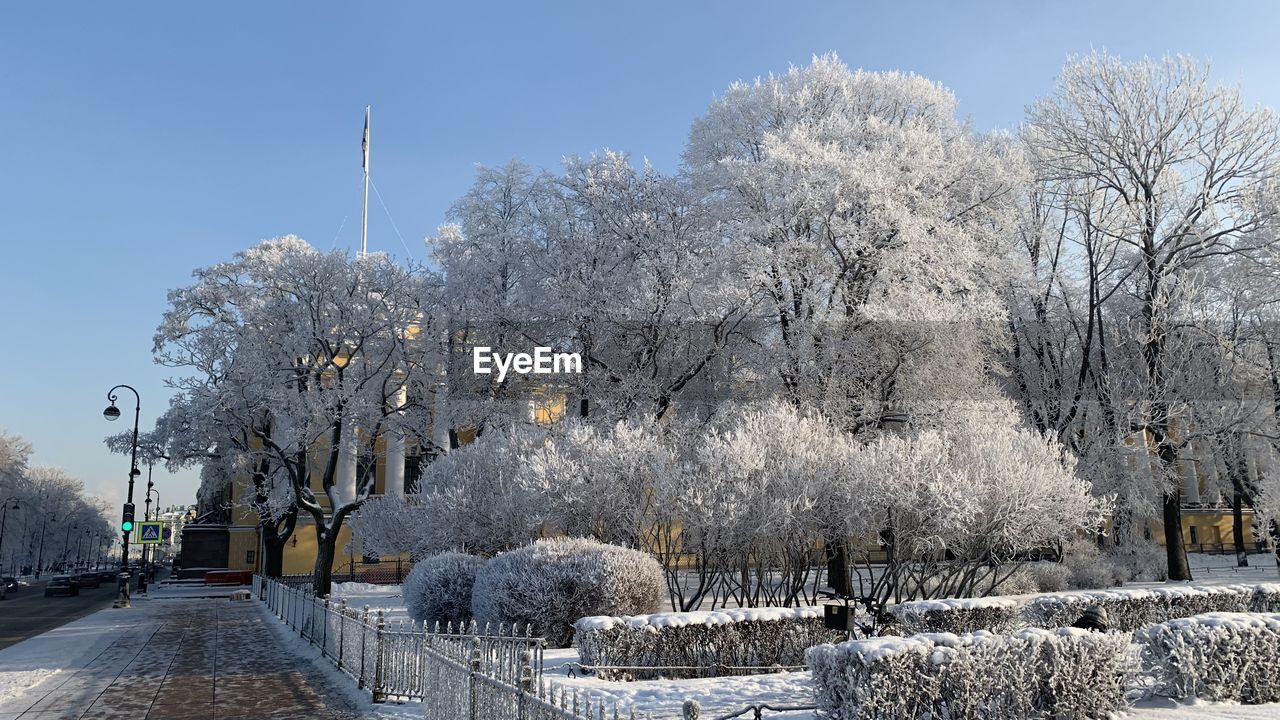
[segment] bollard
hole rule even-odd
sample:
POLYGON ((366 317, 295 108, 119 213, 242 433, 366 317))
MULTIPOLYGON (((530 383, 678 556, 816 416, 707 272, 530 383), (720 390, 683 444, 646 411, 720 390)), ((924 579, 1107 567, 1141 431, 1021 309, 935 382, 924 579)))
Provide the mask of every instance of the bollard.
POLYGON ((684 702, 682 710, 684 720, 698 720, 700 715, 700 704, 695 700, 688 700, 684 702))

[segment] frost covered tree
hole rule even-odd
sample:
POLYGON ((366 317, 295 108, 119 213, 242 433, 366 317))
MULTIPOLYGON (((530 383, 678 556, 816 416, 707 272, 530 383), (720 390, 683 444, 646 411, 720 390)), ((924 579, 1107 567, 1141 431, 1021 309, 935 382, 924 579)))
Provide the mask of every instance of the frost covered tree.
POLYGON ((616 419, 664 417, 677 403, 688 413, 704 408, 728 351, 744 340, 742 325, 748 319, 749 293, 738 281, 732 249, 715 230, 714 221, 679 178, 665 176, 647 165, 637 169, 623 153, 606 152, 586 158, 568 157, 562 173, 534 172, 520 163, 479 170, 473 189, 450 210, 454 222, 427 241, 445 276, 450 298, 452 356, 467 361, 461 368, 456 360, 449 373, 451 427, 468 424, 478 429, 520 419, 522 406, 541 389, 541 383, 510 375, 505 380, 471 375, 469 351, 478 344, 516 352, 540 345, 580 354, 584 372, 558 379, 570 402, 568 414, 616 419))
MULTIPOLYGON (((1005 331, 1004 305, 996 289, 1005 273, 1003 248, 1015 217, 1015 188, 1022 174, 1020 156, 1005 136, 980 137, 955 116, 955 97, 944 87, 916 75, 851 71, 834 56, 824 56, 785 74, 733 85, 694 123, 684 155, 687 174, 741 258, 743 281, 760 297, 753 369, 767 393, 777 392, 799 407, 817 410, 851 433, 869 437, 890 427, 936 423, 948 408, 991 399, 993 390, 986 377, 990 347, 1005 331)), ((841 538, 830 538, 832 586, 847 590, 841 538)))
POLYGON ((1054 439, 1019 427, 1011 408, 997 407, 980 410, 942 430, 929 429, 908 436, 888 435, 852 453, 843 501, 861 503, 862 513, 846 513, 844 532, 865 538, 870 530, 879 538, 879 547, 865 542, 857 546, 858 602, 876 619, 888 604, 914 598, 963 597, 989 594, 1020 565, 1020 559, 1031 551, 1048 548, 1099 529, 1110 510, 1110 503, 1091 494, 1090 483, 1075 473, 1075 458, 1054 439))
POLYGON ((342 253, 321 253, 292 236, 266 242, 238 254, 233 261, 195 271, 196 284, 172 292, 156 341, 157 357, 166 366, 200 370, 186 380, 174 379, 187 396, 228 429, 228 443, 237 432, 246 436, 244 450, 252 460, 268 459, 271 475, 288 481, 262 484, 267 504, 295 503, 313 525, 318 547, 313 583, 316 595, 328 595, 338 534, 347 518, 370 496, 375 480, 368 464, 358 473, 358 458, 372 454, 380 439, 425 433, 427 393, 438 363, 431 279, 424 269, 403 269, 381 254, 352 259, 342 253))
POLYGON ((1245 108, 1238 89, 1210 85, 1206 66, 1184 57, 1127 64, 1108 54, 1097 53, 1068 62, 1053 93, 1030 108, 1028 137, 1044 178, 1083 185, 1092 203, 1075 207, 1118 264, 1116 284, 1122 289, 1111 296, 1112 320, 1120 324, 1132 361, 1114 362, 1104 382, 1127 393, 1132 410, 1120 428, 1126 435, 1136 433, 1153 449, 1162 486, 1161 506, 1171 580, 1191 577, 1181 539, 1181 490, 1176 476, 1179 401, 1171 380, 1178 357, 1170 346, 1179 311, 1195 298, 1190 289, 1199 270, 1235 256, 1255 256, 1271 247, 1277 236, 1264 231, 1275 208, 1260 200, 1272 182, 1280 155, 1280 127, 1271 111, 1245 108))
POLYGON ((722 232, 742 249, 744 280, 764 296, 760 312, 767 331, 762 370, 777 380, 786 396, 800 406, 817 409, 852 431, 874 430, 887 423, 926 416, 943 399, 970 400, 973 392, 984 394, 981 338, 1003 330, 1003 304, 994 290, 1004 233, 1013 218, 1013 185, 1021 175, 1016 153, 1007 152, 1007 139, 979 137, 955 116, 955 98, 948 90, 917 75, 851 71, 831 55, 781 75, 733 85, 695 122, 683 157, 693 183, 724 225, 722 232))

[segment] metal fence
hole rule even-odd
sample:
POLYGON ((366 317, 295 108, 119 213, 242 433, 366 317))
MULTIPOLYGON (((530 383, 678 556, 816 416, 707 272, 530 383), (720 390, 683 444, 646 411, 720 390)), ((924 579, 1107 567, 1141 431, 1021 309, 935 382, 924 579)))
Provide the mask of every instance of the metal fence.
POLYGON ((558 687, 543 678, 545 640, 510 626, 436 626, 420 629, 409 623, 388 624, 382 610, 348 607, 342 602, 314 597, 309 587, 290 578, 287 583, 254 575, 252 587, 253 596, 264 603, 273 614, 305 640, 321 649, 323 656, 372 694, 374 702, 396 699, 423 701, 427 720, 602 720, 638 717, 616 705, 608 708, 588 695, 558 687))

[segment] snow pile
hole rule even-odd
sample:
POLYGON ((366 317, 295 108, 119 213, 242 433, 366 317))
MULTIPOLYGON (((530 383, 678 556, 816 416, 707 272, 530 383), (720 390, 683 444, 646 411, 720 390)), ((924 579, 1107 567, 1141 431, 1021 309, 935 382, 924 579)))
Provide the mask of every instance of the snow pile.
POLYGON ((984 598, 962 598, 912 601, 897 604, 887 609, 894 620, 892 631, 908 634, 933 632, 960 633, 988 630, 998 632, 1006 632, 1016 628, 1023 605, 1018 600, 1005 597, 988 597, 984 598))
POLYGON ((496 555, 477 571, 471 599, 474 619, 482 625, 486 623, 531 626, 533 633, 546 638, 552 647, 566 647, 572 639, 574 622, 584 616, 635 614, 655 611, 666 588, 661 566, 645 553, 584 538, 540 540, 527 547, 496 555))
POLYGON ((486 562, 482 557, 454 552, 445 552, 427 557, 417 562, 405 581, 403 595, 408 615, 416 621, 429 625, 434 623, 447 624, 464 624, 472 619, 471 597, 477 571, 486 562))
POLYGON ((888 637, 817 646, 808 653, 820 709, 844 720, 932 717, 959 720, 1022 720, 1051 717, 1060 720, 1104 717, 1122 707, 1125 685, 1125 656, 1129 638, 1121 633, 1096 633, 1070 628, 1051 630, 1030 628, 1005 637, 983 632, 964 635, 930 634, 902 638, 888 637))
POLYGON ((804 666, 806 649, 814 645, 830 641, 843 634, 824 628, 822 607, 796 608, 747 608, 697 612, 676 612, 634 616, 603 616, 582 618, 575 625, 574 641, 583 665, 594 668, 601 679, 686 678, 743 674, 758 668, 783 669, 804 666))
POLYGON ((1280 614, 1212 613, 1165 622, 1137 631, 1134 639, 1141 644, 1143 670, 1152 680, 1151 692, 1157 695, 1181 699, 1193 697, 1213 701, 1234 701, 1246 704, 1256 704, 1280 701, 1280 614))
POLYGON ((1023 611, 1023 619, 1030 625, 1048 627, 1069 625, 1079 618, 1087 607, 1095 605, 1106 608, 1111 628, 1129 631, 1167 620, 1214 612, 1280 611, 1280 584, 1256 585, 1172 586, 1137 589, 1120 589, 1044 595, 1034 598, 1023 611))

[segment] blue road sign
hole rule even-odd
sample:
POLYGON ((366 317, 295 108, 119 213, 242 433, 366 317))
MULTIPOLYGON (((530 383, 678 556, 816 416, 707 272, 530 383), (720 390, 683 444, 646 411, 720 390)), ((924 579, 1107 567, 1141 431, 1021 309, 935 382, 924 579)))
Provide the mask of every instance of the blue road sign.
POLYGON ((139 529, 138 542, 144 544, 159 544, 162 540, 164 522, 142 522, 138 524, 139 529))

